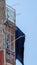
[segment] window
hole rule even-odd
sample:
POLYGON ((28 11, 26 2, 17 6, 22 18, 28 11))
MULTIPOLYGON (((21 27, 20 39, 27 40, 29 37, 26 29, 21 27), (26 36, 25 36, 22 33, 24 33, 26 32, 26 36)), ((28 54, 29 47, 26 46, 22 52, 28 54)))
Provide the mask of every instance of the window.
POLYGON ((9 48, 9 43, 10 43, 9 39, 9 35, 10 34, 6 33, 6 48, 9 48))

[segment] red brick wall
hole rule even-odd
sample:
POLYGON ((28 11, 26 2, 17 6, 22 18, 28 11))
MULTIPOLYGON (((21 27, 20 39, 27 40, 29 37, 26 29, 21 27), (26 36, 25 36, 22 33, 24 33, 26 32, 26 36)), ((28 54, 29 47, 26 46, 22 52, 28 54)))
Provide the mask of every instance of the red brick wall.
POLYGON ((0 65, 4 65, 4 51, 0 51, 0 65))

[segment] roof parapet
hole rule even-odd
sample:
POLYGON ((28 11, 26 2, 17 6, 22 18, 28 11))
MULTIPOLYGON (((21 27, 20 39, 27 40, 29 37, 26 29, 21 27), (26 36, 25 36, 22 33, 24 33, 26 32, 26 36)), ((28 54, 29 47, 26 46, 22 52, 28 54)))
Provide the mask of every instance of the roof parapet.
POLYGON ((6 5, 6 11, 5 9, 6 13, 5 11, 6 15, 6 20, 10 20, 11 22, 16 23, 16 10, 10 6, 8 5, 6 5))

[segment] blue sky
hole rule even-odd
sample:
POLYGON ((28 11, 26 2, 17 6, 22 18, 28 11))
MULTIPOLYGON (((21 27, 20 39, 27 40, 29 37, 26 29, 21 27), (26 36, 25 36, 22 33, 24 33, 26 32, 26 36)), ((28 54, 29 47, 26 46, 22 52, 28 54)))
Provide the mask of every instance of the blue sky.
MULTIPOLYGON (((24 65, 37 65, 37 0, 6 0, 7 4, 8 4, 16 9, 16 13, 20 13, 22 14, 18 16, 17 14, 16 17, 16 25, 25 33, 26 37, 25 43, 24 48, 25 46, 24 59, 24 65), (14 6, 15 3, 16 6, 14 6)), ((20 61, 19 63, 17 59, 17 65, 20 65, 18 64, 22 65, 20 63, 20 61)))

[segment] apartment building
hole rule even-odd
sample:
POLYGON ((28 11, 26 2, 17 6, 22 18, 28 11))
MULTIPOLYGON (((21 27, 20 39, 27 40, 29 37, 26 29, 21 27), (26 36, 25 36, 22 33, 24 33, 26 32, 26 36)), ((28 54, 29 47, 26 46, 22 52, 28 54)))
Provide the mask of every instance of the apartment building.
POLYGON ((15 9, 14 9, 8 5, 6 5, 5 0, 0 0, 0 65, 15 65, 16 64, 15 59, 15 36, 16 22, 16 13, 15 9))

